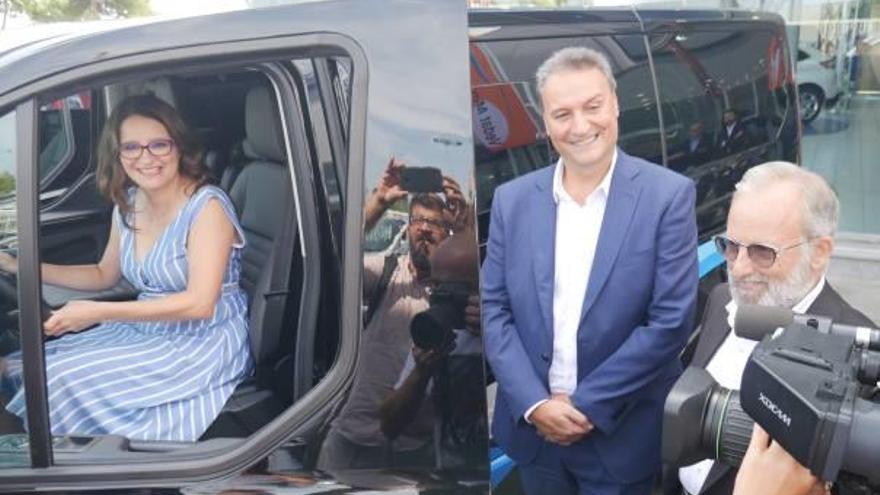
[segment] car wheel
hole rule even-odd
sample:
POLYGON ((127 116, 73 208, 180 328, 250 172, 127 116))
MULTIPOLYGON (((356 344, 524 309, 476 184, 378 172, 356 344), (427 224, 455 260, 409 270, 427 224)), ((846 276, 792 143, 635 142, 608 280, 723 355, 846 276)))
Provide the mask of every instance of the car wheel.
POLYGON ((799 104, 801 111, 801 118, 804 123, 808 123, 815 119, 819 114, 824 104, 824 95, 822 90, 817 86, 810 84, 799 86, 799 104))

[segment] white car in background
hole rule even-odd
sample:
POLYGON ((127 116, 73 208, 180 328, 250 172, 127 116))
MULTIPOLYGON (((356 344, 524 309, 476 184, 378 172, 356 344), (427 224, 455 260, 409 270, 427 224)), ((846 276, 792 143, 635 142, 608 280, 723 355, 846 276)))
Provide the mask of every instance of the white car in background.
POLYGON ((384 256, 395 254, 401 254, 408 251, 408 245, 405 234, 408 221, 408 213, 394 210, 387 210, 373 228, 365 234, 364 248, 367 253, 378 253, 384 256))
POLYGON ((804 123, 810 122, 816 118, 826 104, 833 105, 837 100, 841 92, 835 71, 836 60, 813 47, 807 46, 802 46, 798 49, 796 66, 799 97, 799 105, 801 113, 801 118, 804 123))

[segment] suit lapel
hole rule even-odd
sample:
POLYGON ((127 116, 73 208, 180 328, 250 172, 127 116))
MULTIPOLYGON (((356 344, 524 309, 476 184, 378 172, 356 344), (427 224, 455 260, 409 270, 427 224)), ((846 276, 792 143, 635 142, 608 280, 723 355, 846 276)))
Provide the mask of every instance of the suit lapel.
POLYGON ((700 325, 698 342, 690 364, 706 368, 710 360, 732 329, 728 323, 727 305, 731 299, 728 284, 722 284, 714 288, 705 306, 703 317, 700 325))
POLYGON ((826 279, 824 286, 816 298, 806 312, 812 314, 821 315, 830 318, 834 321, 840 323, 844 323, 839 321, 844 303, 839 295, 829 284, 826 279))
POLYGON ((589 280, 581 312, 581 324, 587 315, 602 289, 612 269, 634 215, 640 190, 634 179, 639 172, 637 167, 629 156, 619 150, 618 158, 612 178, 589 280))
POLYGON ((555 264, 556 204, 553 198, 552 182, 555 165, 546 168, 536 184, 537 188, 531 211, 530 225, 532 226, 531 246, 533 255, 533 271, 539 305, 546 330, 552 341, 553 331, 553 303, 555 264))
POLYGON ((701 495, 708 493, 710 488, 721 480, 732 468, 728 465, 719 461, 715 461, 712 466, 699 492, 701 495))
POLYGON ((726 318, 717 325, 712 328, 704 329, 702 334, 701 339, 705 336, 705 346, 701 346, 696 350, 691 364, 703 367, 707 366, 710 360, 732 329, 728 326, 726 318))

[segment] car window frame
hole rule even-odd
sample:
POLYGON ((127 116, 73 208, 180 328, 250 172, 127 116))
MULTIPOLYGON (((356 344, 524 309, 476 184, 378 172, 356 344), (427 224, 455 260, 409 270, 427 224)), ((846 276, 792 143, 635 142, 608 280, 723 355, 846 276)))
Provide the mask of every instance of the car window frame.
MULTIPOLYGON (((352 107, 348 164, 362 171, 366 145, 367 57, 358 43, 341 33, 320 32, 279 36, 273 38, 214 43, 141 53, 87 64, 37 80, 0 97, 0 110, 17 104, 19 153, 17 157, 20 279, 19 287, 21 328, 37 329, 22 334, 25 375, 41 385, 27 388, 29 414, 47 414, 47 406, 39 304, 41 289, 38 266, 39 215, 37 186, 36 137, 36 98, 68 88, 100 85, 103 80, 115 80, 177 70, 208 69, 213 66, 258 65, 261 60, 275 62, 336 51, 352 60, 352 107)), ((122 486, 141 487, 179 485, 198 479, 234 474, 250 466, 299 431, 313 423, 316 414, 333 406, 353 369, 354 351, 345 356, 349 366, 337 366, 304 397, 281 414, 266 427, 241 440, 207 441, 193 444, 192 449, 160 455, 146 453, 143 460, 124 463, 97 463, 78 466, 53 464, 48 418, 30 423, 32 468, 0 469, 0 477, 5 489, 31 489, 36 486, 92 486, 99 481, 102 487, 122 486)), ((278 72, 273 79, 285 89, 276 94, 285 100, 284 113, 288 158, 292 162, 308 159, 307 138, 303 132, 291 133, 290 106, 296 99, 293 80, 278 72)), ((347 264, 359 263, 359 236, 353 234, 345 244, 347 264)), ((360 221, 346 214, 346 233, 360 227, 360 221)), ((295 195, 309 178, 292 175, 295 195)), ((297 196, 299 215, 315 213, 297 196)), ((302 244, 303 255, 320 252, 317 246, 302 244)), ((304 294, 319 293, 314 288, 303 286, 304 294)), ((346 267, 348 275, 354 271, 360 277, 358 267, 346 267)), ((348 184, 348 193, 360 185, 348 184)), ((315 220, 300 218, 299 225, 315 220)))
POLYGON ((48 408, 34 407, 48 402, 48 392, 46 387, 45 360, 43 349, 42 322, 39 298, 32 295, 41 291, 41 273, 39 267, 39 193, 38 106, 36 96, 19 103, 16 107, 16 201, 18 260, 17 281, 20 337, 23 363, 30 363, 23 366, 27 409, 29 452, 32 468, 47 468, 52 465, 53 453, 48 408))

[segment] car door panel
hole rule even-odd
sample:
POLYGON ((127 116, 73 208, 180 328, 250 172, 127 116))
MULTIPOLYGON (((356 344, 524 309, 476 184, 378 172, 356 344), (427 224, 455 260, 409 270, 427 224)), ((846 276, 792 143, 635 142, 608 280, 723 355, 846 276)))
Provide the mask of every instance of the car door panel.
MULTIPOLYGON (((176 487, 190 482, 228 476, 253 465, 292 437, 310 438, 309 430, 343 397, 354 371, 360 326, 363 225, 362 207, 366 187, 376 181, 391 157, 402 157, 415 166, 436 166, 463 185, 468 196, 473 164, 470 136, 461 131, 470 129, 465 3, 455 0, 363 0, 355 2, 334 1, 220 14, 208 17, 166 21, 64 41, 64 48, 31 47, 0 58, 0 108, 46 93, 105 79, 143 77, 169 70, 184 70, 196 64, 250 63, 291 57, 304 53, 341 53, 352 59, 352 91, 345 193, 345 214, 339 351, 336 364, 327 377, 268 426, 245 440, 197 443, 174 449, 152 446, 163 454, 151 456, 151 447, 100 439, 103 456, 64 454, 53 463, 44 428, 39 452, 49 455, 43 470, 0 469, 0 490, 81 489, 132 487, 176 487), (424 19, 431 19, 431 29, 424 29, 424 19)), ((100 216, 107 213, 89 202, 69 200, 42 212, 48 246, 41 247, 47 256, 65 257, 65 243, 98 245, 100 216), (89 224, 81 233, 65 226, 75 219, 89 224)), ((288 153, 293 157, 307 156, 307 144, 290 137, 288 153)), ((37 231, 23 229, 20 247, 33 250, 37 231)), ((37 284, 21 284, 19 292, 37 301, 40 292, 37 284)), ((31 265, 22 273, 36 278, 36 256, 20 258, 31 265)), ((319 256, 318 249, 301 238, 304 256, 319 256)), ((310 222, 305 204, 300 204, 301 224, 310 222)), ((37 197, 18 198, 33 210, 37 197)), ((38 328, 33 310, 28 311, 30 328, 38 328)), ((45 396, 29 403, 36 408, 45 403, 45 396)), ((307 186, 309 177, 295 178, 307 186)), ((20 164, 32 166, 34 161, 19 160, 20 164)))

